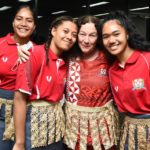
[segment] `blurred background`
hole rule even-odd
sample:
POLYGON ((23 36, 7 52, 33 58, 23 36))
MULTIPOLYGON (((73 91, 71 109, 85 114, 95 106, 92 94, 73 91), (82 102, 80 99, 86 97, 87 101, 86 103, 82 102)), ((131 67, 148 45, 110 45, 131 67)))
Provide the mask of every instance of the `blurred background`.
POLYGON ((101 19, 111 11, 116 10, 123 10, 128 13, 128 14, 133 20, 136 24, 139 31, 149 42, 150 40, 150 0, 52 0, 0 0, 0 37, 5 35, 12 30, 12 21, 15 10, 19 5, 24 4, 28 4, 34 7, 36 10, 38 21, 37 31, 43 40, 47 37, 48 29, 50 22, 56 17, 62 15, 70 15, 75 18, 77 18, 82 15, 87 14, 91 14, 96 16, 100 18, 101 19))

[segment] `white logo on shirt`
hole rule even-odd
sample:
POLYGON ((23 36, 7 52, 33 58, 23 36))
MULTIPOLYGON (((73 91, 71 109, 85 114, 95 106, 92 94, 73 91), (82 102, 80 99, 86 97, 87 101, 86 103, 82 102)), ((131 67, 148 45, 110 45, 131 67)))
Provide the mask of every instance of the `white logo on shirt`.
POLYGON ((46 76, 47 81, 50 82, 52 78, 51 76, 46 76))
POLYGON ((2 57, 3 62, 7 62, 8 58, 6 57, 2 57))
POLYGON ((116 92, 118 92, 118 86, 116 86, 115 89, 116 92))
POLYGON ((106 76, 107 74, 107 70, 105 68, 101 68, 100 71, 100 75, 102 76, 106 76))
POLYGON ((145 88, 144 85, 144 80, 139 78, 140 79, 136 79, 132 81, 133 86, 133 90, 144 89, 145 88))

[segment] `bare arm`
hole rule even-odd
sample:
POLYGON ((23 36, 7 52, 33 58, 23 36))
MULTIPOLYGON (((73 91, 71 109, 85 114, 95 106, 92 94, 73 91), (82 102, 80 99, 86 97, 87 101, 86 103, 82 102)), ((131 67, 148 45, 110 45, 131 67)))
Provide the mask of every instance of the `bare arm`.
POLYGON ((25 130, 26 114, 26 107, 27 99, 27 95, 18 91, 15 92, 14 103, 14 116, 15 130, 16 142, 14 146, 13 150, 25 150, 25 130))

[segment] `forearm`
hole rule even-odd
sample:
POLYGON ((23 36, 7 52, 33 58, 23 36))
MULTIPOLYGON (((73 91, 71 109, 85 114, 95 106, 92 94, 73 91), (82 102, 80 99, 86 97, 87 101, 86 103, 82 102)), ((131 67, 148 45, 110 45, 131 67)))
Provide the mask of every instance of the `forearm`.
POLYGON ((26 100, 27 96, 24 94, 18 91, 16 93, 15 91, 14 104, 14 117, 15 129, 16 143, 19 144, 24 145, 25 143, 25 130, 26 114, 26 100))

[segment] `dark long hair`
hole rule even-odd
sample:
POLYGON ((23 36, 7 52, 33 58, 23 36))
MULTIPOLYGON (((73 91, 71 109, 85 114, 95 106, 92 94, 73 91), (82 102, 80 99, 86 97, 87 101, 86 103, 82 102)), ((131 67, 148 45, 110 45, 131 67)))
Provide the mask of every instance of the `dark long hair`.
POLYGON ((74 23, 76 23, 75 19, 74 19, 70 16, 62 16, 58 17, 51 22, 49 29, 48 36, 47 40, 45 44, 46 58, 47 65, 49 61, 48 52, 49 54, 49 49, 51 42, 53 36, 52 36, 51 32, 53 28, 56 28, 64 22, 66 21, 70 21, 74 23))
MULTIPOLYGON (((101 21, 100 28, 100 39, 101 45, 103 45, 102 38, 103 40, 102 36, 102 32, 103 26, 107 21, 113 20, 117 20, 120 25, 125 29, 128 35, 128 44, 130 48, 135 49, 141 51, 150 51, 150 43, 147 42, 139 33, 133 21, 126 15, 124 11, 118 10, 117 11, 111 12, 101 21)), ((112 61, 114 60, 112 55, 111 54, 112 61)), ((110 58, 110 56, 108 53, 107 56, 108 54, 110 58)), ((105 47, 102 48, 105 49, 105 47)))
POLYGON ((13 22, 17 14, 20 10, 24 8, 28 8, 30 11, 33 17, 34 22, 35 26, 35 28, 30 38, 33 42, 37 42, 34 40, 37 35, 36 31, 37 21, 37 15, 34 7, 33 7, 29 5, 23 4, 25 5, 21 5, 14 11, 13 20, 13 22))

